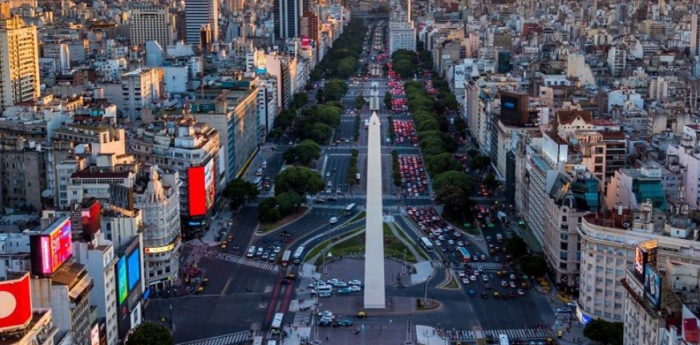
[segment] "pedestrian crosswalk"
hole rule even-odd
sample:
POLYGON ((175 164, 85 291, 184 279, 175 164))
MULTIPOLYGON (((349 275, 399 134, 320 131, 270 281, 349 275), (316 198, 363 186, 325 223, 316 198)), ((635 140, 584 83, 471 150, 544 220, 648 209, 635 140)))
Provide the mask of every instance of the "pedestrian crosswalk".
MULTIPOLYGON (((482 330, 483 334, 488 338, 497 339, 499 335, 503 334, 507 335, 509 339, 540 339, 553 337, 552 331, 548 329, 502 329, 500 330, 482 330)), ((471 330, 447 330, 445 332, 447 337, 451 340, 475 340, 475 333, 471 330)))
MULTIPOLYGON (((480 267, 486 270, 498 270, 502 269, 501 264, 492 262, 472 262, 468 263, 472 269, 477 269, 480 267)), ((450 262, 449 267, 456 269, 461 269, 465 267, 465 263, 455 262, 450 262)), ((435 268, 442 268, 446 267, 443 261, 433 260, 431 265, 435 268)))
POLYGON ((176 344, 179 345, 225 345, 236 344, 244 342, 248 342, 257 336, 263 336, 267 338, 271 338, 272 336, 271 332, 253 331, 243 331, 239 332, 215 337, 197 340, 184 343, 176 344))
POLYGON ((224 253, 217 254, 217 258, 227 261, 248 266, 274 272, 278 272, 281 268, 279 266, 269 262, 261 261, 254 260, 238 256, 228 254, 224 253))

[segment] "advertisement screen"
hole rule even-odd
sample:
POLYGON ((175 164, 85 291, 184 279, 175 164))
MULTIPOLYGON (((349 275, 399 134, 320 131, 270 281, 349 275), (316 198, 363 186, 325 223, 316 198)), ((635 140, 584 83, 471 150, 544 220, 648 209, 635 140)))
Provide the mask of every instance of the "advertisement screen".
POLYGON ((661 290, 661 276, 655 271, 651 265, 647 264, 645 266, 645 276, 644 285, 645 295, 649 301, 657 310, 660 308, 661 290))
POLYGON ((698 329, 697 320, 696 318, 687 318, 683 320, 683 333, 685 341, 693 344, 697 344, 700 340, 700 334, 698 329))
POLYGON ((301 44, 302 48, 306 48, 309 47, 310 43, 310 38, 305 36, 303 36, 301 40, 301 44))
POLYGON ((214 163, 214 159, 211 159, 205 166, 205 172, 204 179, 206 190, 206 208, 209 210, 214 203, 215 197, 215 180, 214 163))
POLYGON ((87 209, 83 209, 81 212, 83 235, 85 239, 91 240, 96 233, 100 230, 100 225, 101 219, 100 217, 101 207, 99 202, 95 202, 87 209))
POLYGON ((134 286, 139 282, 140 278, 140 259, 138 251, 134 251, 128 258, 128 279, 129 291, 133 290, 134 286))
POLYGON ((188 176, 189 208, 190 208, 189 212, 190 216, 197 216, 206 214, 207 209, 205 191, 205 167, 193 167, 188 170, 188 176))
POLYGON ((91 333, 91 345, 99 345, 100 341, 99 328, 99 324, 95 324, 92 328, 91 333))
POLYGON ((50 233, 52 264, 52 270, 54 271, 65 261, 72 256, 71 221, 68 219, 59 226, 59 227, 50 233))
POLYGON ((126 299, 128 293, 127 284, 127 276, 126 257, 121 257, 117 264, 117 273, 118 295, 118 304, 121 305, 126 299))
POLYGON ((644 282, 645 266, 648 261, 648 255, 646 251, 641 247, 637 246, 635 252, 634 273, 637 278, 640 282, 644 282))
POLYGON ((31 236, 30 241, 31 261, 32 271, 34 274, 43 276, 52 274, 68 259, 72 256, 72 240, 71 223, 69 218, 65 218, 56 222, 41 234, 31 236))
POLYGON ((17 328, 25 327, 32 320, 32 307, 31 298, 30 279, 29 274, 25 274, 21 279, 7 280, 0 282, 0 331, 8 331, 17 328))

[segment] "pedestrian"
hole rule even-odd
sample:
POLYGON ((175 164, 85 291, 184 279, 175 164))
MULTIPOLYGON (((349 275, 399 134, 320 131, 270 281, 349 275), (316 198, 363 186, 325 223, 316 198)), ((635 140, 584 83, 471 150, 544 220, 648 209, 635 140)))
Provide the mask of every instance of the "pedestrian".
POLYGON ((326 336, 326 341, 329 341, 329 336, 326 336))

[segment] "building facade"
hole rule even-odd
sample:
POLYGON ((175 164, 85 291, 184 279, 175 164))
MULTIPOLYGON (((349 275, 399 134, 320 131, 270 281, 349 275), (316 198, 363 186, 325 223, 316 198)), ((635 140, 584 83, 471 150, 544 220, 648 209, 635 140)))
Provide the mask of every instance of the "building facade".
POLYGON ((26 26, 21 17, 17 16, 8 19, 0 20, 0 59, 3 63, 0 69, 0 80, 2 84, 3 94, 0 98, 0 110, 4 111, 7 107, 19 102, 37 100, 41 91, 40 87, 39 56, 36 26, 26 26))
POLYGON ((169 24, 169 16, 168 9, 164 6, 140 4, 134 6, 131 11, 130 23, 129 27, 130 41, 132 45, 143 45, 148 41, 156 41, 163 49, 172 44, 173 31, 169 24))

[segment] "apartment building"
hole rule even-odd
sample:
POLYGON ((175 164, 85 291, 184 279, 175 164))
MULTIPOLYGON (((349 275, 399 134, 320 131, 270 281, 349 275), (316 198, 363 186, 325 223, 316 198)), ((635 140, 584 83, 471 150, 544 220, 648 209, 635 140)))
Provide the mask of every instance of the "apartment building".
POLYGON ((10 18, 0 20, 0 61, 4 62, 0 72, 0 81, 2 85, 3 94, 0 98, 0 110, 4 111, 8 107, 20 102, 32 101, 38 99, 40 95, 40 77, 38 60, 39 56, 37 34, 37 27, 25 25, 23 20, 19 15, 10 18))
POLYGON ((163 99, 165 86, 164 77, 164 70, 161 68, 141 68, 122 75, 122 95, 124 102, 123 108, 124 116, 128 118, 132 121, 142 120, 145 109, 163 99))

